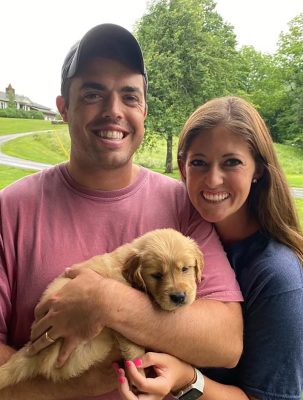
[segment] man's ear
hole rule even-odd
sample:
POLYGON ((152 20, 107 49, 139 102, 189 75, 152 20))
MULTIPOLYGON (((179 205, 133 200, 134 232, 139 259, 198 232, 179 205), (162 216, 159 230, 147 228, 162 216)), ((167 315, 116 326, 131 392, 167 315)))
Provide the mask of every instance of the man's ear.
POLYGON ((148 104, 145 102, 144 116, 144 120, 147 116, 148 112, 148 104))
POLYGON ((67 122, 67 108, 66 106, 64 97, 60 95, 61 96, 57 96, 56 100, 56 104, 59 112, 62 117, 63 121, 66 122, 67 122))

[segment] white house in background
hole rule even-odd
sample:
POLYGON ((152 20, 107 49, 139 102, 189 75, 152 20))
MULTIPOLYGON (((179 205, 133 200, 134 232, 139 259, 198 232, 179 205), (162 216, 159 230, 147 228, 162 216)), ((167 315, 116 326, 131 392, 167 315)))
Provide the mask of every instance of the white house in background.
POLYGON ((50 120, 50 121, 54 120, 57 113, 53 111, 49 108, 44 106, 37 103, 32 102, 28 97, 21 95, 15 94, 15 89, 9 84, 5 92, 0 92, 0 109, 4 109, 8 107, 8 105, 10 98, 14 100, 16 104, 16 108, 21 110, 28 111, 39 111, 43 113, 45 120, 50 120))

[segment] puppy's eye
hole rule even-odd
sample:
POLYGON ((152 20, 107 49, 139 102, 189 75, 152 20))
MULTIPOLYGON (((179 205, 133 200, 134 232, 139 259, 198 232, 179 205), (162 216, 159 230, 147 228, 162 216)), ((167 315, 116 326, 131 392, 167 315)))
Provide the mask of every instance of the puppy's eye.
POLYGON ((155 280, 159 281, 163 278, 163 274, 159 272, 155 273, 151 274, 151 275, 155 280))
POLYGON ((185 266, 181 268, 183 269, 180 271, 184 272, 187 272, 189 269, 190 268, 185 266))

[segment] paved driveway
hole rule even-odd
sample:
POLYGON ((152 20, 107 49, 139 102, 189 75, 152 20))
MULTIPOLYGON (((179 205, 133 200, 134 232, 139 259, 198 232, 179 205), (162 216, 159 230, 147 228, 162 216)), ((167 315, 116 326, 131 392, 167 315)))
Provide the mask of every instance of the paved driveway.
MULTIPOLYGON (((6 142, 14 139, 21 136, 31 135, 38 132, 28 132, 26 133, 20 133, 1 136, 0 137, 0 164, 5 165, 7 165, 19 168, 26 169, 34 170, 38 171, 51 166, 51 164, 48 164, 36 162, 28 160, 24 160, 16 157, 9 156, 3 153, 2 152, 2 145, 6 142)), ((38 133, 47 133, 50 131, 41 131, 38 133)))
POLYGON ((295 198, 299 198, 303 199, 303 188, 291 188, 292 191, 295 198))

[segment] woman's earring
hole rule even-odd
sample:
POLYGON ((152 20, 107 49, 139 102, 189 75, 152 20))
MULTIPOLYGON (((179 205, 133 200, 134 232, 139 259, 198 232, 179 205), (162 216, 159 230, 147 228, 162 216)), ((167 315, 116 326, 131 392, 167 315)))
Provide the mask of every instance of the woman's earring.
POLYGON ((255 178, 253 178, 252 182, 253 184, 257 183, 257 179, 255 178))

